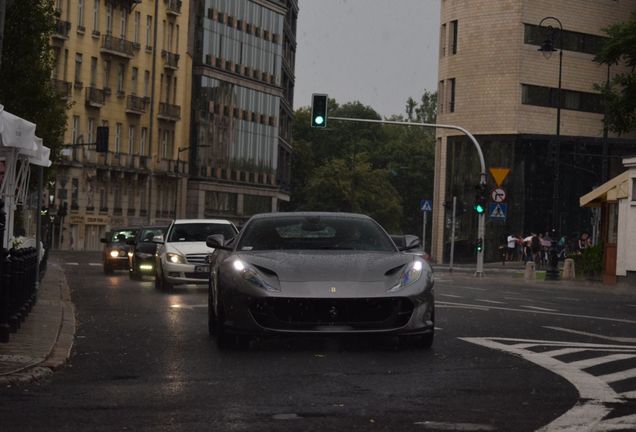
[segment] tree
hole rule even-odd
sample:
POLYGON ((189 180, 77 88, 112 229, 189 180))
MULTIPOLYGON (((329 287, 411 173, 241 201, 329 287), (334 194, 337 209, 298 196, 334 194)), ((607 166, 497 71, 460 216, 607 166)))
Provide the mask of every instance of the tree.
POLYGON ((606 116, 605 121, 609 129, 619 134, 628 133, 636 128, 636 76, 633 71, 636 66, 636 13, 634 13, 628 21, 610 26, 604 30, 609 36, 594 60, 600 64, 613 65, 623 61, 631 68, 630 72, 617 74, 610 80, 609 85, 597 84, 596 88, 603 93, 606 106, 606 116))
POLYGON ((19 0, 13 2, 7 9, 5 24, 2 61, 0 72, 0 101, 11 113, 37 124, 36 133, 51 150, 51 159, 57 155, 62 144, 66 121, 66 104, 55 92, 51 82, 51 78, 54 64, 50 42, 55 23, 53 2, 45 0, 19 0))

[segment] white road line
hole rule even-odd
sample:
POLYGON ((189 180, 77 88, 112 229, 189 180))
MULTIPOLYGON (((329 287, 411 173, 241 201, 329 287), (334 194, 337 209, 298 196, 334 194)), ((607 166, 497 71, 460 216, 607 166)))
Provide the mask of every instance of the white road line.
POLYGON ((504 297, 504 299, 508 300, 512 300, 527 301, 532 302, 536 300, 532 299, 516 297, 504 297))
POLYGON ((87 265, 92 266, 102 266, 102 264, 100 263, 90 263, 87 265))
POLYGON ((636 391, 631 391, 629 392, 621 393, 620 395, 625 398, 630 399, 636 399, 636 391))
POLYGON ((455 298, 462 298, 462 296, 449 294, 438 294, 436 295, 440 296, 455 298))
POLYGON ((548 355, 554 358, 559 357, 559 356, 568 354, 582 352, 587 350, 583 348, 564 348, 556 350, 544 352, 548 355))
POLYGON ((572 366, 582 369, 586 369, 595 366, 615 361, 628 359, 636 357, 636 354, 628 353, 624 353, 622 354, 614 354, 608 355, 587 359, 572 362, 568 363, 572 366))
POLYGON ((497 301, 482 299, 476 299, 474 300, 487 303, 496 304, 507 304, 504 302, 497 301))
POLYGON ((71 266, 79 266, 79 263, 75 262, 67 262, 66 265, 71 266))
POLYGON ((616 342, 629 343, 636 343, 636 338, 624 337, 614 337, 598 334, 580 331, 558 327, 544 326, 544 328, 575 334, 594 337, 612 341, 616 342))
POLYGON ((558 310, 546 308, 539 307, 535 306, 525 305, 519 305, 522 307, 526 308, 540 311, 553 312, 558 312, 558 310))
POLYGON ((482 288, 471 287, 465 286, 461 286, 457 285, 457 287, 471 290, 478 291, 487 291, 486 289, 482 288))
POLYGON ((414 424, 419 426, 423 426, 424 429, 430 429, 442 431, 472 431, 476 432, 483 431, 496 431, 497 429, 491 425, 471 423, 458 423, 442 422, 424 421, 419 422, 415 422, 414 424))
POLYGON ((609 374, 598 376, 598 378, 603 380, 609 383, 613 383, 624 380, 636 377, 636 368, 625 370, 609 374))
POLYGON ((483 309, 487 311, 491 309, 494 310, 502 310, 516 312, 539 314, 567 317, 591 319, 602 321, 617 322, 621 323, 636 324, 636 320, 632 320, 604 317, 600 317, 577 314, 569 314, 558 312, 536 311, 532 310, 493 306, 483 307, 476 305, 461 303, 457 303, 442 301, 437 301, 435 305, 441 305, 448 308, 450 307, 472 309, 483 309))
POLYGON ((568 297, 554 297, 554 299, 570 301, 577 302, 581 301, 580 300, 580 299, 568 297))

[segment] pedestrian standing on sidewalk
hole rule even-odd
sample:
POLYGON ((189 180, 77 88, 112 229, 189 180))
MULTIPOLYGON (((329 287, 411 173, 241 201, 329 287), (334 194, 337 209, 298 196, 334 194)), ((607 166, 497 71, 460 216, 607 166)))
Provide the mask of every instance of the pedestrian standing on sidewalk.
POLYGON ((513 261, 515 258, 518 240, 519 240, 514 234, 510 233, 507 237, 507 241, 506 260, 509 261, 513 261))

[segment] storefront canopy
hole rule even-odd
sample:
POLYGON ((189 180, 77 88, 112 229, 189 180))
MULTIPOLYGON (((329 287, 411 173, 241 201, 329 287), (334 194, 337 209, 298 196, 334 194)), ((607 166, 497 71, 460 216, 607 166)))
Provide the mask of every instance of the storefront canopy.
POLYGON ((623 198, 627 198, 629 193, 629 182, 630 180, 629 171, 625 171, 625 172, 617 176, 600 186, 580 198, 580 207, 600 207, 603 202, 616 201, 623 198))

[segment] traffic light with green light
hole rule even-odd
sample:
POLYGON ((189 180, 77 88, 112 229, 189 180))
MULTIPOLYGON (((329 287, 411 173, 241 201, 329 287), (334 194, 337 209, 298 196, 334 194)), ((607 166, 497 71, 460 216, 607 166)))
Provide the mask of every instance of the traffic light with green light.
POLYGON ((475 243, 475 250, 477 253, 481 253, 483 250, 483 240, 482 238, 478 238, 475 243))
POLYGON ((477 190, 473 207, 475 211, 478 215, 485 214, 488 202, 488 198, 486 190, 486 184, 479 184, 476 188, 477 190))
POLYGON ((318 94, 314 93, 312 96, 311 123, 311 127, 316 128, 326 128, 327 122, 327 104, 328 94, 318 94))

